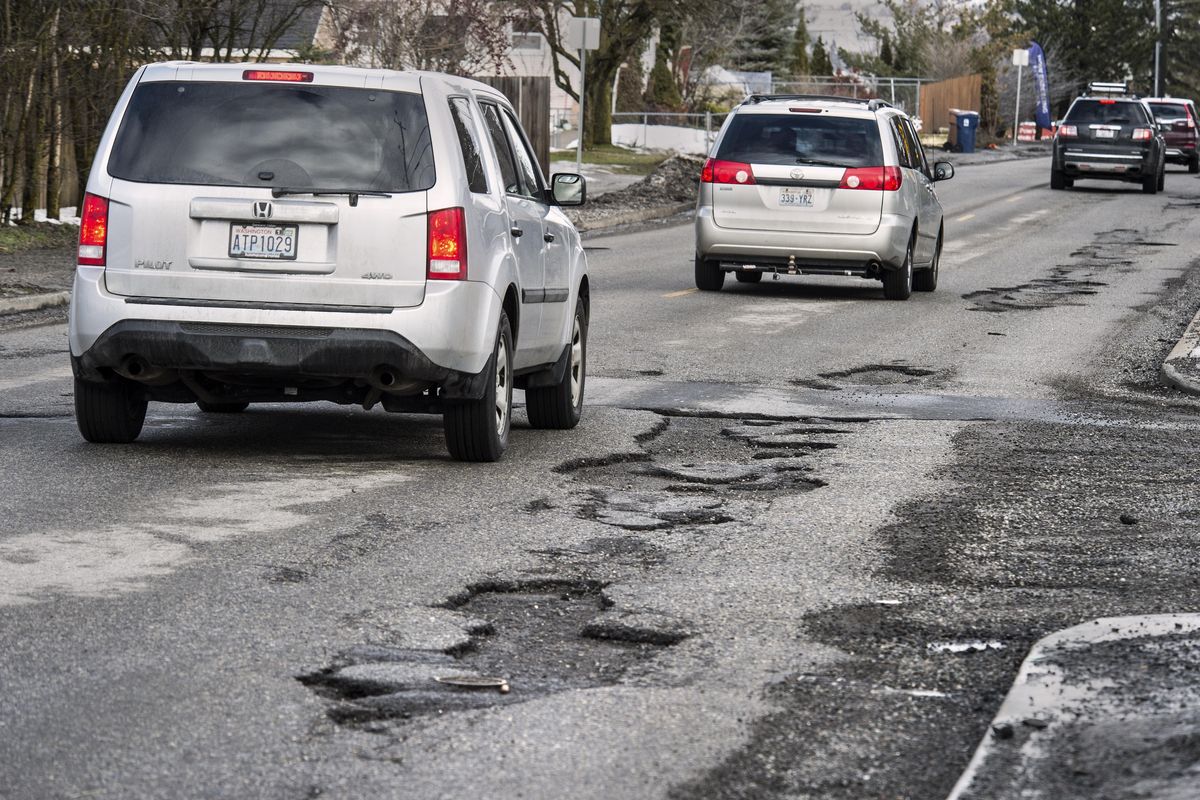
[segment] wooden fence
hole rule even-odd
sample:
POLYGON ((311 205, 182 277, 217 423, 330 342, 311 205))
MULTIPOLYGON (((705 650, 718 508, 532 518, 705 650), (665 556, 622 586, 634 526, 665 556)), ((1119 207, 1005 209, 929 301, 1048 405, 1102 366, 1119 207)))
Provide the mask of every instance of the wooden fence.
POLYGON ((550 118, 551 79, 544 76, 478 76, 474 79, 499 89, 509 100, 517 111, 522 126, 529 137, 540 166, 545 170, 549 168, 551 127, 550 118))
POLYGON ((950 108, 980 112, 982 79, 980 75, 975 74, 923 85, 920 90, 920 115, 923 130, 932 133, 942 128, 948 128, 954 123, 950 113, 950 108))

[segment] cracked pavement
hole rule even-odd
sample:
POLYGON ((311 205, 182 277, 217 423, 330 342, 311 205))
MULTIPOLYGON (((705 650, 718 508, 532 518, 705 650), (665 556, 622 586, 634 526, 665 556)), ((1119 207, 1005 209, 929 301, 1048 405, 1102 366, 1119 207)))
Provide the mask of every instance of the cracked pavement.
MULTIPOLYGON (((587 411, 575 432, 532 431, 518 410, 506 461, 468 468, 444 458, 439 419, 319 405, 255 407, 243 415, 202 416, 188 406, 152 405, 143 440, 130 447, 85 446, 74 430, 62 318, 43 313, 0 327, 0 637, 0 797, 516 798, 932 798, 948 794, 992 720, 1030 645, 1045 634, 1098 616, 1195 611, 1200 512, 1197 401, 1156 384, 1157 367, 1200 302, 1200 279, 1189 246, 1200 230, 1186 205, 1200 199, 1200 182, 1172 170, 1162 197, 1118 187, 1050 195, 1044 159, 963 168, 943 190, 948 243, 938 292, 885 303, 877 283, 844 279, 782 280, 691 294, 691 230, 654 225, 589 240, 594 299, 587 411)), ((1145 651, 1112 651, 1107 678, 1125 675, 1145 651)), ((1170 736, 1190 743, 1195 721, 1175 715, 1170 736)), ((1118 786, 1090 758, 1087 786, 1118 786)), ((1177 711, 1147 705, 1136 726, 1177 711)), ((1164 761, 1153 767, 1177 782, 1189 773, 1164 761)))

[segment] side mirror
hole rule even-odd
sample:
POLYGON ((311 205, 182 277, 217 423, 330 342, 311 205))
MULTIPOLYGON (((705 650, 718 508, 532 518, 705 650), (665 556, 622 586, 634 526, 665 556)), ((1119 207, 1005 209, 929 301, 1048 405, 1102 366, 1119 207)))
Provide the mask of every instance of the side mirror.
POLYGON ((582 206, 586 200, 586 182, 582 175, 571 173, 557 173, 552 176, 551 183, 551 191, 554 203, 560 206, 582 206))
POLYGON ((948 180, 954 177, 955 173, 954 166, 951 162, 940 161, 935 163, 934 168, 934 181, 941 181, 948 180))

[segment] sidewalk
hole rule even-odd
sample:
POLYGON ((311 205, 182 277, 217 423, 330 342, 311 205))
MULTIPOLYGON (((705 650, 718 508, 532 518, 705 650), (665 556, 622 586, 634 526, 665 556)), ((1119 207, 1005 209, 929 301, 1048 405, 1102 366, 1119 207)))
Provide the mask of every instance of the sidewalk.
POLYGON ((1182 391, 1200 395, 1200 311, 1198 311, 1188 328, 1164 361, 1160 371, 1161 381, 1182 391))

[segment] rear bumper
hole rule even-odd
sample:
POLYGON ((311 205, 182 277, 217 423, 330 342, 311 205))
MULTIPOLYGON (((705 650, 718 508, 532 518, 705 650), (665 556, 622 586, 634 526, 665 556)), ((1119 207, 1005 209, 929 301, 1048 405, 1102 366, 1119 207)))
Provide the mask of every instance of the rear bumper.
POLYGON ((252 306, 180 305, 178 301, 157 302, 152 298, 124 298, 105 290, 102 268, 77 268, 70 312, 69 338, 70 352, 84 376, 95 376, 97 370, 118 368, 134 354, 152 368, 225 372, 247 375, 286 375, 364 379, 380 366, 389 366, 398 378, 429 382, 456 392, 473 390, 473 380, 484 371, 493 349, 502 301, 488 284, 477 282, 431 282, 421 306, 378 311, 290 310, 252 306))
POLYGON ((751 265, 774 269, 794 262, 798 271, 810 274, 865 275, 888 269, 897 268, 903 264, 912 230, 912 219, 885 213, 877 230, 873 234, 859 235, 820 233, 805 233, 721 228, 713 220, 711 206, 702 205, 697 210, 695 224, 697 253, 703 258, 728 263, 730 268, 751 265))
POLYGON ((1069 177, 1123 180, 1138 180, 1147 175, 1156 174, 1158 165, 1155 159, 1153 149, 1139 153, 1133 152, 1122 152, 1116 148, 1094 149, 1060 147, 1055 154, 1056 167, 1069 177))
POLYGON ((445 398, 473 398, 482 396, 487 378, 486 369, 474 374, 443 368, 431 362, 414 344, 392 331, 210 324, 125 319, 106 330, 87 351, 72 361, 75 374, 84 379, 103 380, 108 370, 125 369, 134 358, 142 369, 250 375, 260 378, 278 377, 283 383, 290 379, 324 378, 365 380, 385 372, 409 381, 440 387, 445 398))

